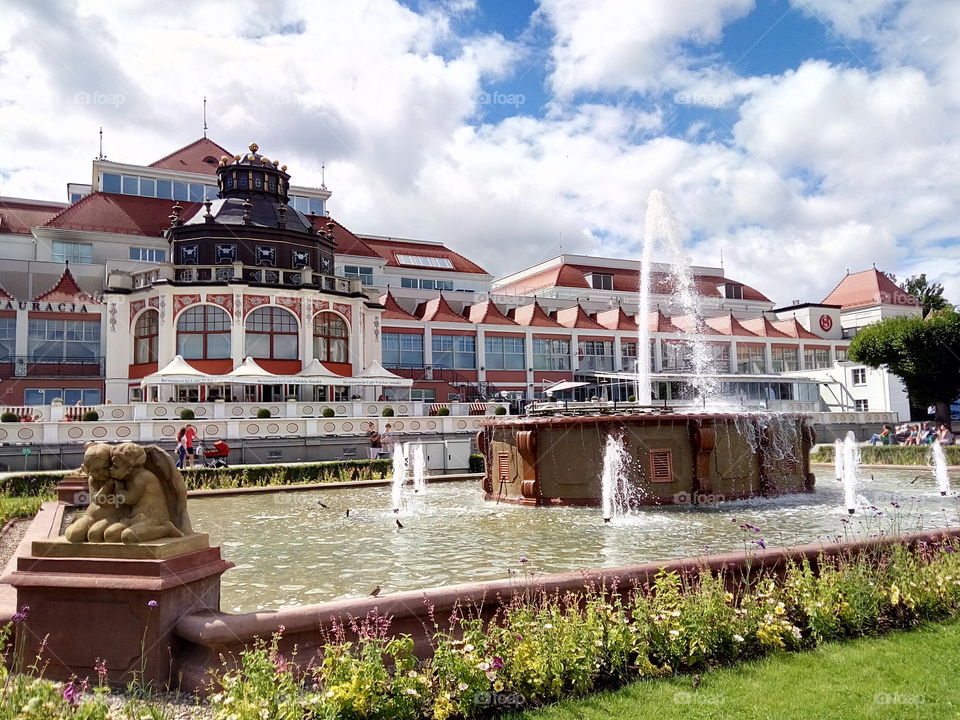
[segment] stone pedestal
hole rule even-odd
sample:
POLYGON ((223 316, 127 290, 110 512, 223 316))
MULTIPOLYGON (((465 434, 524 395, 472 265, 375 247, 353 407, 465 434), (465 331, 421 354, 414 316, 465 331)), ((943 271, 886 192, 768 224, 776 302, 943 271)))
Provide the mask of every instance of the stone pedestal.
POLYGON ((34 541, 31 555, 18 557, 17 568, 4 579, 16 589, 18 610, 29 605, 26 619, 17 626, 17 633, 23 633, 24 659, 29 665, 39 653, 46 678, 65 680, 72 676, 96 678, 95 664, 99 658, 106 662, 110 683, 123 684, 135 678, 158 687, 179 684, 171 672, 176 649, 173 628, 183 616, 206 610, 219 610, 220 575, 234 565, 222 558, 218 547, 209 547, 206 534, 197 534, 135 545, 103 543, 70 544, 62 539, 34 541))
POLYGON ((58 501, 74 506, 85 506, 89 505, 89 489, 87 476, 80 473, 71 473, 63 478, 56 486, 57 497, 58 501))

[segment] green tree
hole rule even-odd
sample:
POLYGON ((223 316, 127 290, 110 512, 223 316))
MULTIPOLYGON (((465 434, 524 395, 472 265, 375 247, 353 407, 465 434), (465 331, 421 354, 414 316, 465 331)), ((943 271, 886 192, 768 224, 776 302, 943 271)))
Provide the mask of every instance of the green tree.
POLYGON ((917 299, 923 308, 923 316, 926 317, 930 312, 946 308, 949 303, 943 296, 944 289, 941 283, 929 283, 924 272, 919 275, 910 277, 899 285, 903 290, 917 299))
POLYGON ((936 422, 950 422, 950 403, 960 396, 960 315, 949 309, 933 312, 924 319, 916 316, 889 318, 863 328, 853 339, 849 347, 849 357, 856 362, 876 368, 885 366, 903 381, 911 398, 915 403, 936 406, 936 422))

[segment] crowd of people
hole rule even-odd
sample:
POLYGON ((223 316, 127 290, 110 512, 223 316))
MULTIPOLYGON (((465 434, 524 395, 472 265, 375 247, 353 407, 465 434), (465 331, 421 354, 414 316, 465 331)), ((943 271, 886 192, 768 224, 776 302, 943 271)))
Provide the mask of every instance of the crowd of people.
POLYGON ((896 445, 900 444, 907 445, 930 445, 937 443, 942 446, 947 446, 955 444, 956 437, 948 423, 941 423, 936 429, 933 422, 925 422, 921 424, 903 424, 896 428, 890 424, 885 424, 880 432, 872 435, 870 441, 871 445, 896 445))

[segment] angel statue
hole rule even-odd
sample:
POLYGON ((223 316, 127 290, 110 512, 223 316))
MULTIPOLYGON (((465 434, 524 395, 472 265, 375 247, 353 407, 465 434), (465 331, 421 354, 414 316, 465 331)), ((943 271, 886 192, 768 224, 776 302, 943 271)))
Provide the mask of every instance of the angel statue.
POLYGON ((157 446, 142 447, 133 443, 124 443, 114 446, 94 442, 87 447, 84 457, 84 468, 90 476, 92 502, 85 512, 67 528, 65 535, 70 542, 120 542, 129 544, 171 537, 181 537, 192 532, 186 508, 186 486, 170 455, 157 446), (94 491, 94 484, 114 490, 116 501, 115 509, 94 501, 103 496, 102 490, 94 491), (109 449, 108 479, 103 481, 105 448, 109 449), (96 480, 91 472, 97 473, 96 480))

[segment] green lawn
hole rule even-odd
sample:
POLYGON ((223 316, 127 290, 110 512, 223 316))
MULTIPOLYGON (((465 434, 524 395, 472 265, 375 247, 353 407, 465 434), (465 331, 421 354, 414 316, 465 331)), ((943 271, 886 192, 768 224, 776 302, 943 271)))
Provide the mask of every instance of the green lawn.
POLYGON ((614 718, 669 720, 677 719, 824 720, 892 719, 960 720, 960 621, 942 625, 930 625, 914 631, 827 645, 814 651, 794 654, 783 653, 703 674, 698 689, 693 689, 694 675, 638 682, 615 692, 603 693, 515 716, 524 720, 588 720, 614 718))
POLYGON ((39 496, 12 497, 0 495, 0 528, 13 518, 32 517, 38 512, 42 503, 46 501, 56 499, 51 493, 39 496))

